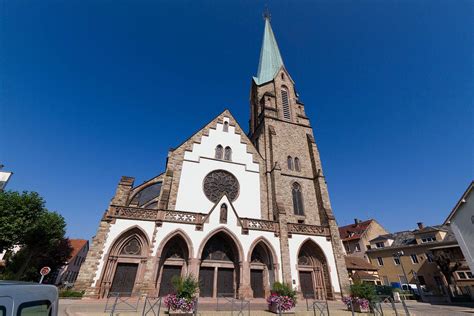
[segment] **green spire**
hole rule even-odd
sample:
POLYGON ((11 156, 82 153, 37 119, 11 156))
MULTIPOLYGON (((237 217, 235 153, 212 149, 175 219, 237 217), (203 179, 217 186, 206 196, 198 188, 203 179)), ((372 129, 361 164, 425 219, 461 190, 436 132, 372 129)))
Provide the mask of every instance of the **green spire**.
POLYGON ((257 85, 260 85, 273 80, 276 74, 280 69, 283 63, 277 43, 271 27, 269 15, 265 15, 265 27, 263 41, 260 56, 258 71, 257 76, 253 78, 257 85))

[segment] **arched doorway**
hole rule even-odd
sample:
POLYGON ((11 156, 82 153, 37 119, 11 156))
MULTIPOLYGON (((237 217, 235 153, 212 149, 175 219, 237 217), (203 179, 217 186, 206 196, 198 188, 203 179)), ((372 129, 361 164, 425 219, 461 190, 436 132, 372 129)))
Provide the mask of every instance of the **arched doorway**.
POLYGON ((254 298, 263 298, 267 297, 270 293, 271 288, 275 280, 275 263, 273 258, 273 254, 270 248, 263 241, 259 241, 254 247, 251 253, 250 258, 250 283, 252 290, 254 298))
POLYGON ((157 276, 158 292, 160 297, 173 293, 174 289, 172 281, 174 276, 180 276, 186 274, 189 261, 189 249, 186 241, 181 234, 177 234, 168 240, 162 248, 158 266, 158 278, 157 276))
POLYGON ((314 241, 308 240, 302 245, 298 254, 298 269, 300 289, 304 297, 318 299, 318 300, 333 299, 333 293, 326 259, 322 250, 314 241))
POLYGON ((200 297, 216 297, 220 296, 231 297, 236 297, 239 289, 240 277, 241 273, 240 268, 240 260, 239 249, 232 237, 221 230, 209 238, 202 250, 201 257, 201 262, 199 274, 200 292, 200 297))
POLYGON ((131 296, 138 291, 137 285, 142 281, 146 261, 148 256, 149 244, 146 236, 140 228, 133 228, 124 233, 115 241, 108 254, 106 265, 102 278, 100 296, 105 297, 112 293, 122 296, 131 296))

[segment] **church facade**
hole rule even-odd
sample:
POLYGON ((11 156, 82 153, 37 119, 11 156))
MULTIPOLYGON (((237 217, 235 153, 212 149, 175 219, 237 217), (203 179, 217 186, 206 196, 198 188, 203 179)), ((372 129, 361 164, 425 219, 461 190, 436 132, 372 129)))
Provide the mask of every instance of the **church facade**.
POLYGON ((294 83, 284 64, 268 17, 267 16, 257 76, 252 79, 250 102, 250 125, 248 135, 243 131, 230 112, 226 110, 176 148, 169 151, 165 172, 138 186, 134 186, 134 178, 122 177, 109 206, 102 218, 87 257, 81 268, 75 287, 90 297, 104 297, 117 292, 131 296, 144 294, 162 296, 173 291, 171 281, 174 275, 193 275, 200 283, 199 297, 231 296, 241 298, 263 298, 269 295, 272 284, 277 281, 291 284, 301 296, 335 300, 349 285, 342 244, 331 206, 319 153, 305 107, 295 90, 294 83))

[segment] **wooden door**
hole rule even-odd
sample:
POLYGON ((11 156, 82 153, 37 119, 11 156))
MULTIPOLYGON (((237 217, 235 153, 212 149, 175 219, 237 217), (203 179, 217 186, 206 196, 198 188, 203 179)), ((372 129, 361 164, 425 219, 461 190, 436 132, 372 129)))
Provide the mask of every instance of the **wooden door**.
POLYGON ((253 297, 256 298, 263 298, 264 296, 263 275, 263 270, 251 270, 251 287, 253 291, 253 297))
POLYGON ((131 296, 133 289, 135 281, 138 268, 138 264, 130 263, 118 263, 116 269, 110 291, 110 293, 120 293, 121 296, 131 296))
POLYGON ((324 281, 323 272, 321 269, 317 269, 314 273, 315 273, 315 293, 316 299, 323 300, 324 300, 326 295, 324 287, 324 281))
POLYGON ((212 297, 213 295, 214 281, 214 268, 212 267, 202 267, 201 266, 199 275, 200 289, 200 296, 203 297, 212 297))
POLYGON ((301 290, 305 298, 315 298, 314 287, 312 275, 312 272, 308 271, 300 271, 299 273, 301 290))
POLYGON ((217 290, 217 295, 220 296, 233 297, 234 295, 234 269, 230 268, 220 268, 218 269, 217 290))
POLYGON ((160 287, 159 296, 161 297, 175 292, 175 290, 172 283, 172 280, 174 276, 180 276, 181 274, 182 267, 180 266, 173 266, 165 265, 162 270, 162 274, 160 283, 160 287))

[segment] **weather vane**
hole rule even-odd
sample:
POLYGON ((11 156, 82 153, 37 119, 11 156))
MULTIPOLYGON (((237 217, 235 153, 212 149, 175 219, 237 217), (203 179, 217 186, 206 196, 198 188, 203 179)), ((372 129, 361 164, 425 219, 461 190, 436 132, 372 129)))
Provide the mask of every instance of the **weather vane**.
POLYGON ((266 6, 265 4, 265 10, 264 8, 263 16, 264 20, 269 19, 267 20, 271 20, 271 15, 270 11, 267 4, 266 6))

